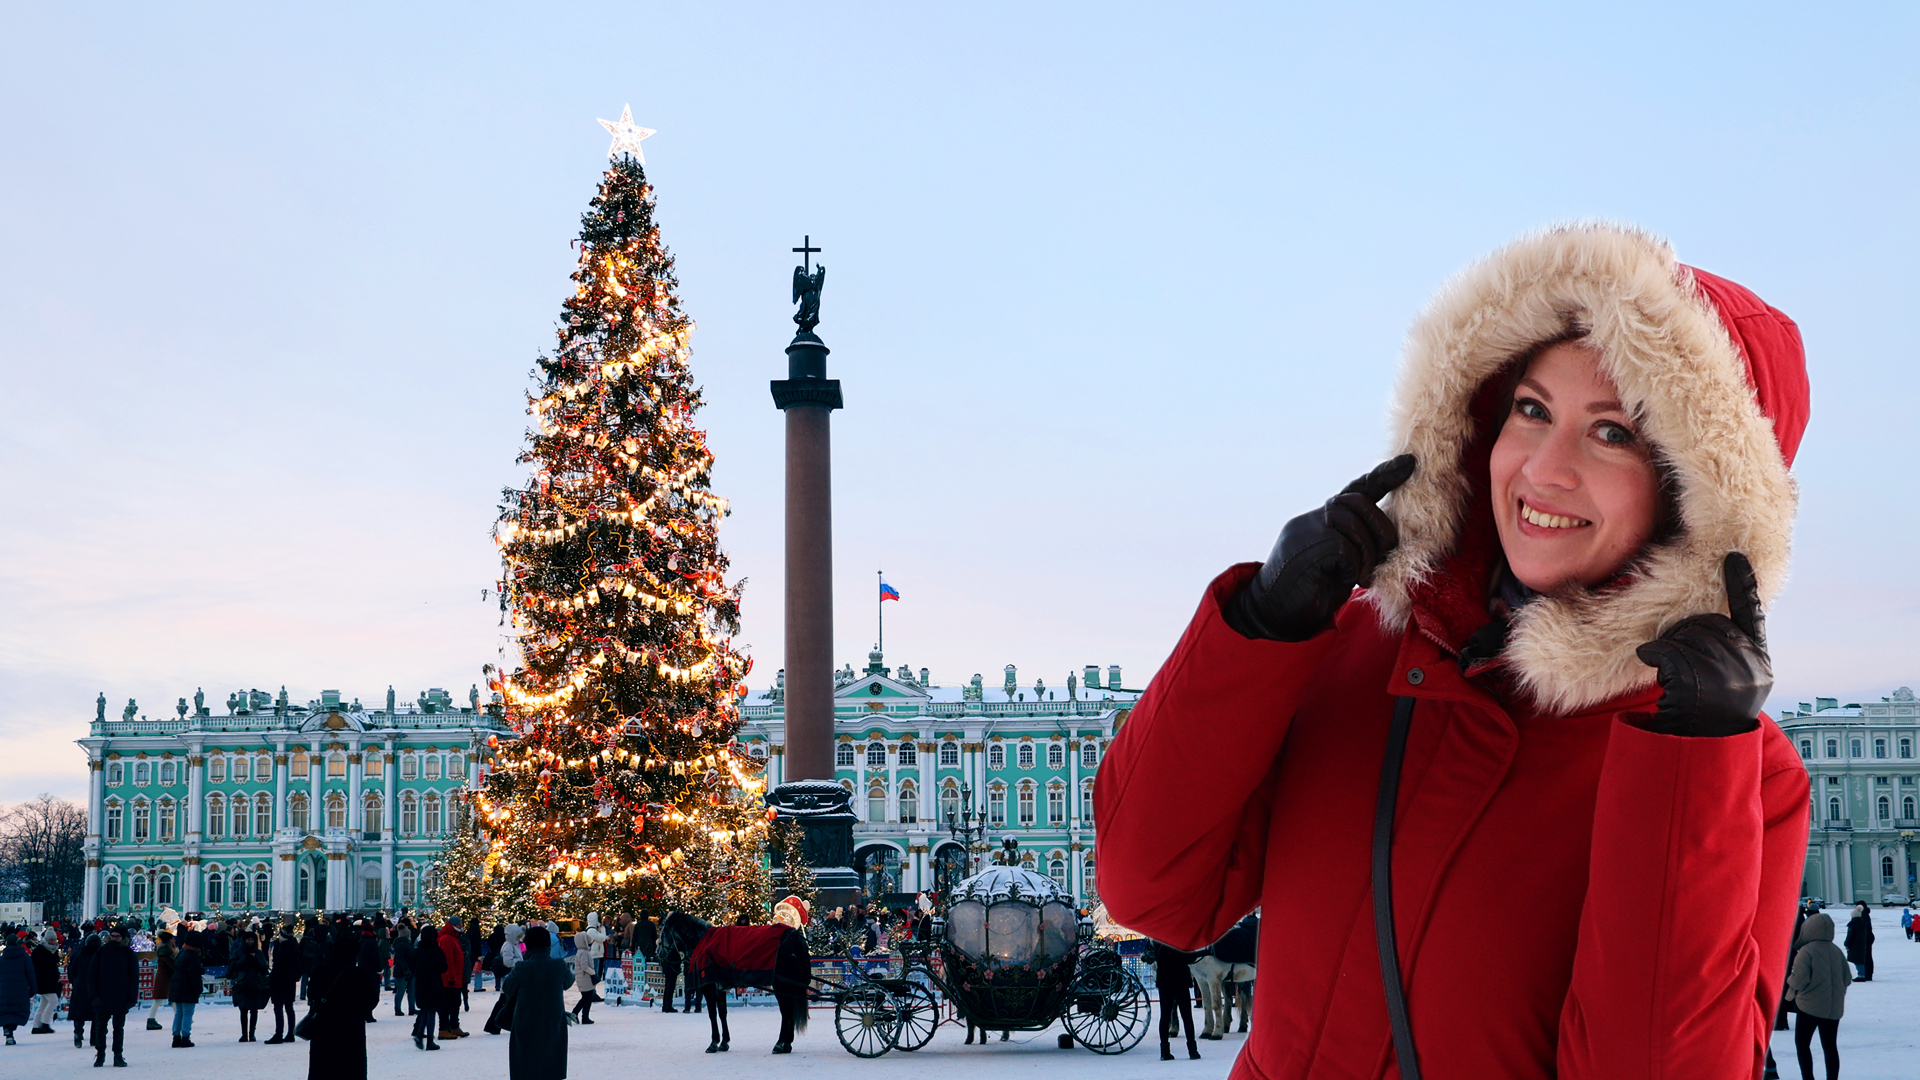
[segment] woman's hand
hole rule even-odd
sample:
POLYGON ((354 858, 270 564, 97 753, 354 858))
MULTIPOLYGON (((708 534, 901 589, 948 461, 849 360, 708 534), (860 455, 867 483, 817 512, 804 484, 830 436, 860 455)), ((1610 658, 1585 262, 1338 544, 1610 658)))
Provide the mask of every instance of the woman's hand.
POLYGON ((1638 647, 1640 661, 1656 668, 1663 693, 1654 716, 1642 726, 1657 733, 1708 738, 1752 732, 1772 685, 1770 661, 1766 648, 1757 581, 1749 560, 1738 551, 1727 554, 1723 567, 1731 617, 1716 613, 1689 617, 1678 623, 1663 637, 1638 647))
POLYGON ((1247 638, 1295 642, 1307 640, 1326 628, 1357 585, 1370 584, 1376 568, 1398 544, 1397 528, 1376 503, 1411 477, 1415 469, 1415 456, 1405 453, 1379 465, 1321 506, 1288 522, 1265 564, 1227 605, 1222 614, 1228 625, 1247 638))

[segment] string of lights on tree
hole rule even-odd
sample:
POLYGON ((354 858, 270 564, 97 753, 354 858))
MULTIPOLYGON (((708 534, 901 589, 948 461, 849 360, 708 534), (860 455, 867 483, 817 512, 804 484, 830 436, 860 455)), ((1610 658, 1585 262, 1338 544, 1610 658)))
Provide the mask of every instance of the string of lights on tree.
POLYGON ((702 401, 689 369, 691 321, 680 311, 672 262, 654 222, 655 197, 637 150, 648 129, 633 127, 630 112, 618 123, 602 121, 615 135, 615 155, 581 224, 574 293, 564 304, 556 349, 539 358, 528 409, 534 423, 520 461, 533 467, 525 486, 506 491, 494 535, 504 563, 499 597, 519 641, 520 667, 488 673, 518 739, 489 739, 492 766, 472 808, 481 837, 481 900, 501 916, 523 918, 553 912, 682 909, 713 921, 768 918, 765 852, 770 812, 763 808, 761 766, 734 741, 749 662, 732 645, 739 628, 740 583, 729 584, 716 530, 729 505, 710 491, 711 451, 693 419, 702 401))

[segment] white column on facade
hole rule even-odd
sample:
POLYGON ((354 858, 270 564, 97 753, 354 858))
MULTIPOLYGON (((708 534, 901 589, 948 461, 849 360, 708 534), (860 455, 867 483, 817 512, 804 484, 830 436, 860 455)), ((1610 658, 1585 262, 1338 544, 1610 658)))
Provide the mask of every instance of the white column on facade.
POLYGON ((1825 845, 1825 890, 1828 900, 1839 903, 1842 899, 1840 888, 1838 841, 1828 841, 1825 845))
POLYGON ((1079 771, 1081 738, 1073 737, 1068 740, 1065 747, 1068 760, 1069 771, 1067 818, 1070 833, 1082 825, 1080 818, 1079 771))
POLYGON ((356 834, 356 840, 363 827, 361 796, 361 780, 363 769, 363 759, 360 745, 357 740, 348 742, 347 789, 347 824, 350 833, 356 834))
POLYGON ((196 740, 188 744, 188 821, 186 827, 186 836, 189 842, 197 844, 204 837, 205 821, 205 806, 206 762, 204 745, 196 740))
POLYGON ((289 824, 287 809, 289 770, 289 759, 285 740, 275 740, 273 748, 275 799, 273 818, 275 832, 288 828, 289 824))
POLYGON ((1854 900, 1854 887, 1851 860, 1851 845, 1845 841, 1837 843, 1839 879, 1839 898, 1841 902, 1851 904, 1854 900))
POLYGON ((102 740, 99 746, 88 746, 90 785, 87 833, 84 843, 85 871, 83 879, 82 914, 89 918, 99 915, 102 899, 104 839, 104 757, 106 741, 102 740))
POLYGON ((864 745, 857 745, 855 756, 856 779, 854 785, 854 808, 858 821, 865 822, 869 820, 867 805, 866 778, 867 758, 864 745))
POLYGON ((399 894, 397 879, 397 861, 395 857, 395 844, 397 836, 397 767, 395 739, 389 734, 383 742, 383 775, 385 804, 383 808, 381 862, 385 907, 394 908, 399 894))
POLYGON ((898 821, 901 817, 898 806, 898 745, 889 745, 887 761, 888 776, 887 781, 887 805, 889 809, 888 821, 898 821))
POLYGON ((924 828, 938 827, 936 789, 939 780, 938 771, 938 739, 923 739, 919 746, 918 760, 920 764, 917 772, 920 802, 919 819, 924 828))
POLYGON ((784 745, 779 742, 770 742, 766 769, 764 775, 768 793, 783 783, 784 763, 784 745))
POLYGON ((1069 885, 1075 901, 1076 908, 1082 905, 1086 899, 1083 893, 1084 877, 1083 862, 1084 852, 1080 843, 1075 842, 1070 845, 1069 872, 1069 885))
POLYGON ((348 897, 352 874, 352 866, 345 851, 328 851, 327 910, 336 911, 346 910, 350 906, 348 897))
POLYGON ((327 765, 323 742, 316 742, 308 752, 309 762, 310 804, 310 825, 314 833, 324 835, 326 827, 326 818, 323 787, 327 765))

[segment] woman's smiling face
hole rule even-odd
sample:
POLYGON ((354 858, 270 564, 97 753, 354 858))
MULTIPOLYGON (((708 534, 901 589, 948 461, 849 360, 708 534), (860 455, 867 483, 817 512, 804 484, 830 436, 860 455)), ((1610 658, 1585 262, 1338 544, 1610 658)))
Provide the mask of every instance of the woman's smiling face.
POLYGON ((1562 343, 1543 350, 1530 364, 1515 388, 1513 404, 1492 450, 1490 462, 1491 495, 1498 534, 1510 568, 1521 582, 1539 592, 1574 583, 1590 587, 1604 582, 1644 548, 1654 531, 1658 505, 1658 477, 1651 452, 1599 365, 1599 351, 1580 343, 1562 343))

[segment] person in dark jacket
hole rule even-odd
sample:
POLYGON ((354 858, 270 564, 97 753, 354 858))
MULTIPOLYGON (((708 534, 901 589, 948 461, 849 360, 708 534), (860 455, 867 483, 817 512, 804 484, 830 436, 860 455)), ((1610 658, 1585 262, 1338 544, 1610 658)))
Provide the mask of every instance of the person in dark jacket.
POLYGON ((317 971, 330 952, 325 921, 316 916, 307 920, 301 941, 302 963, 300 996, 303 1001, 309 997, 311 973, 317 971))
POLYGON ((1799 1015, 1795 1030, 1795 1046, 1803 1080, 1811 1080, 1813 1073, 1811 1046, 1816 1031, 1821 1039, 1827 1076, 1831 1080, 1838 1077, 1840 1068, 1837 1031, 1844 1009, 1844 1000, 1850 980, 1845 957, 1833 944, 1834 930, 1832 919, 1823 913, 1816 913, 1806 918, 1797 937, 1798 948, 1787 978, 1787 995, 1794 1001, 1799 1015))
POLYGON ((303 972, 302 956, 299 944, 293 937, 291 925, 283 925, 271 946, 268 982, 269 998, 275 1016, 275 1032, 266 1042, 271 1045, 296 1041, 292 1031, 296 1025, 294 1004, 303 972))
POLYGON ((86 1023, 94 1018, 91 993, 88 987, 89 968, 101 945, 101 934, 91 933, 69 953, 67 977, 70 988, 69 1015, 73 1022, 74 1044, 76 1048, 86 1045, 86 1023))
POLYGON ((485 959, 484 970, 493 975, 495 992, 501 990, 503 980, 507 971, 507 967, 502 959, 502 953, 505 947, 505 937, 504 924, 496 924, 485 943, 485 959))
POLYGON ((6 1045, 16 1045, 15 1028, 27 1024, 32 1015, 35 997, 38 993, 35 968, 24 939, 10 939, 0 942, 0 1030, 4 1031, 6 1045))
POLYGON ((1154 965, 1161 1004, 1161 1017, 1159 1028, 1162 1060, 1174 1060, 1170 1042, 1184 1020, 1189 1059, 1199 1059, 1192 1010, 1191 990, 1193 985, 1190 970, 1195 954, 1152 940, 1143 959, 1154 965))
POLYGON ((38 998, 31 1034, 49 1034, 55 1032, 51 1022, 59 1003, 61 980, 58 956, 50 945, 57 945, 57 934, 49 930, 45 939, 36 939, 32 944, 30 956, 34 969, 38 998))
POLYGON ((551 935, 544 925, 536 924, 526 932, 527 955, 514 965, 503 985, 500 1011, 510 1018, 509 1080, 563 1080, 567 1075, 567 1011, 564 1001, 564 990, 574 978, 567 962, 550 954, 551 935))
POLYGON ((112 1048, 115 1067, 125 1067, 127 1063, 123 1054, 126 1013, 137 1005, 139 993, 138 963, 129 945, 128 932, 124 926, 114 926, 91 958, 88 965, 87 984, 93 1016, 92 1044, 96 1051, 95 1067, 103 1066, 107 1049, 106 1028, 110 1022, 112 1029, 112 1048))
POLYGON ((379 957, 379 950, 373 927, 370 923, 363 921, 356 924, 358 931, 358 963, 367 970, 374 973, 375 1001, 369 1009, 364 1022, 374 1023, 378 1020, 373 1014, 373 1010, 378 1004, 378 993, 380 986, 380 976, 383 966, 379 957))
POLYGON ((410 930, 404 923, 394 927, 391 945, 392 975, 395 1016, 410 1015, 418 1011, 418 1003, 413 984, 412 956, 414 947, 410 930), (402 1001, 408 1002, 408 1007, 403 1011, 402 1001))
POLYGON ((1855 966, 1857 977, 1855 981, 1863 982, 1872 981, 1874 972, 1873 943, 1875 939, 1872 927, 1870 910, 1867 904, 1861 903, 1856 905, 1848 926, 1844 942, 1847 960, 1855 966))
POLYGON ((365 1020, 378 998, 378 972, 362 964, 360 944, 351 933, 336 934, 328 962, 314 976, 310 986, 315 997, 308 1080, 365 1080, 368 1074, 365 1020))
POLYGON ((413 1030, 413 1039, 417 1048, 425 1050, 439 1050, 435 1038, 444 991, 442 986, 447 965, 445 953, 439 946, 436 930, 429 924, 421 926, 420 935, 412 950, 412 976, 418 1012, 413 1030))
POLYGON ((175 958, 169 998, 174 1010, 172 1048, 190 1048, 195 1045, 190 1038, 193 1015, 200 998, 205 969, 200 951, 203 939, 198 931, 187 930, 181 936, 179 952, 175 958))
POLYGON ((227 966, 231 959, 233 943, 233 937, 222 920, 213 919, 204 935, 205 941, 202 958, 207 974, 215 978, 223 978, 227 966))
POLYGON ((237 955, 229 962, 227 973, 231 986, 231 999, 238 1013, 241 1027, 239 1042, 257 1042, 258 1013, 270 1002, 268 958, 261 950, 257 936, 251 932, 242 932, 236 940, 237 955))
POLYGON ((383 912, 375 917, 372 924, 382 988, 386 990, 393 990, 391 965, 392 929, 383 912))

